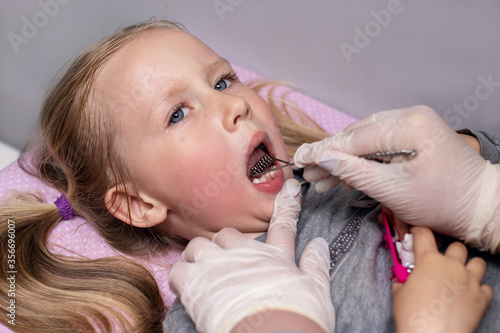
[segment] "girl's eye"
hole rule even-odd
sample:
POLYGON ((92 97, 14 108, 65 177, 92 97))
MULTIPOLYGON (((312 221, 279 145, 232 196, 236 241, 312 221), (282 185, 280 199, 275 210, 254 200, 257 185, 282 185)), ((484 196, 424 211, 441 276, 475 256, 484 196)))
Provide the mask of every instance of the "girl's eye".
POLYGON ((215 86, 215 90, 220 91, 222 91, 228 88, 232 83, 232 82, 230 79, 226 78, 225 79, 221 79, 217 82, 215 86))
POLYGON ((188 107, 186 107, 180 106, 175 109, 170 119, 170 124, 173 124, 177 123, 183 119, 189 114, 190 110, 188 107))

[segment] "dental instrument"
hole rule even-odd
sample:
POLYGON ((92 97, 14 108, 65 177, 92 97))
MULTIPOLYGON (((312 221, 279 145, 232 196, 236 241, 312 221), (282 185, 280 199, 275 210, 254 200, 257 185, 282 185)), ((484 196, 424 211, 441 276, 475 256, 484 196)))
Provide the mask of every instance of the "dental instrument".
MULTIPOLYGON (((266 153, 257 163, 250 171, 250 176, 257 177, 273 171, 281 169, 287 167, 291 167, 295 165, 294 162, 287 162, 283 160, 269 156, 266 151, 265 147, 258 146, 259 148, 266 153), (272 163, 274 161, 278 161, 284 163, 284 165, 266 170, 272 163)), ((413 149, 403 149, 399 150, 373 153, 369 154, 361 155, 360 157, 368 160, 372 160, 381 163, 386 164, 391 163, 393 159, 402 158, 407 161, 413 159, 417 154, 417 150, 413 149)))
POLYGON ((401 150, 381 152, 373 153, 360 156, 362 158, 379 162, 385 164, 390 163, 395 158, 401 157, 405 160, 409 160, 413 158, 417 155, 417 151, 414 149, 401 149, 401 150))
POLYGON ((292 162, 287 162, 280 159, 275 158, 268 155, 265 155, 262 159, 258 161, 256 165, 252 168, 250 172, 250 176, 255 177, 257 177, 273 171, 275 171, 286 167, 296 165, 292 162), (265 169, 270 166, 273 160, 285 163, 285 165, 284 165, 266 170, 265 169))

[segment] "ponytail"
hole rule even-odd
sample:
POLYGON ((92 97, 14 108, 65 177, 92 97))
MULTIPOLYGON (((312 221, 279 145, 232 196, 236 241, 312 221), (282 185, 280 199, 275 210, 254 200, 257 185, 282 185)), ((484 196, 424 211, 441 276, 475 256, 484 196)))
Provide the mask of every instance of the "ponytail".
POLYGON ((5 326, 15 328, 16 332, 93 332, 94 330, 104 332, 118 331, 137 332, 160 332, 165 308, 156 283, 148 271, 131 260, 118 257, 92 260, 71 258, 52 254, 46 247, 47 239, 51 229, 62 219, 58 209, 54 203, 45 203, 34 194, 16 193, 11 195, 0 205, 0 236, 1 252, 3 260, 0 272, 0 291, 4 297, 0 298, 0 304, 3 313, 1 321, 5 326))

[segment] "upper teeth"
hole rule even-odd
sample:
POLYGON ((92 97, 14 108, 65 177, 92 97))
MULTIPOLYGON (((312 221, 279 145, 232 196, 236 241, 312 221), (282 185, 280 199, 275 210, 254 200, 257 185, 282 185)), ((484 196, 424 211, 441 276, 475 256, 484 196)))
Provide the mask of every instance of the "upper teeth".
POLYGON ((262 172, 268 167, 272 164, 272 159, 270 156, 266 154, 257 162, 255 166, 251 168, 250 172, 250 176, 252 176, 252 177, 262 172))

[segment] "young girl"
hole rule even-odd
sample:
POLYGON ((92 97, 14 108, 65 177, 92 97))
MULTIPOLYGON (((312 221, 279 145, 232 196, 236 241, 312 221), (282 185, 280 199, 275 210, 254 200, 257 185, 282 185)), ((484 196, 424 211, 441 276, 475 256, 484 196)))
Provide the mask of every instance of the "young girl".
MULTIPOLYGON (((256 93, 239 82, 228 63, 173 22, 159 21, 130 27, 97 43, 76 59, 52 89, 43 106, 40 118, 40 143, 21 160, 20 165, 66 195, 57 206, 26 193, 14 194, 0 209, 2 254, 8 256, 9 219, 15 220, 15 241, 18 271, 16 275, 16 327, 9 326, 7 316, 2 316, 2 324, 22 332, 39 332, 109 330, 113 327, 122 327, 118 331, 156 332, 162 330, 165 308, 154 279, 143 267, 121 257, 95 260, 77 260, 55 255, 47 250, 46 238, 63 214, 84 216, 114 248, 135 257, 146 257, 165 248, 182 246, 187 240, 200 235, 208 237, 223 226, 232 225, 253 234, 266 231, 272 211, 274 196, 291 172, 287 170, 279 172, 274 181, 259 185, 251 183, 247 176, 249 158, 255 163, 254 149, 264 141, 272 155, 286 160, 288 155, 278 128, 267 105, 256 93), (33 159, 34 170, 28 167, 33 159), (186 118, 192 125, 184 126, 186 118)), ((281 115, 284 134, 288 133, 290 153, 304 141, 311 142, 325 137, 326 133, 303 128, 281 115)), ((6 296, 9 291, 7 261, 1 269, 1 293, 6 296)), ((8 314, 9 298, 1 297, 2 310, 8 314)))
MULTIPOLYGON (((144 268, 124 259, 112 258, 90 261, 66 260, 47 251, 44 239, 64 214, 76 214, 88 218, 110 244, 120 251, 135 256, 144 256, 169 246, 178 246, 197 236, 210 237, 222 228, 231 226, 262 241, 272 216, 274 200, 285 180, 293 176, 290 168, 280 169, 260 177, 252 177, 250 170, 266 155, 286 161, 289 155, 278 126, 268 105, 251 89, 239 82, 230 65, 200 41, 171 22, 160 21, 128 28, 96 44, 76 60, 49 94, 42 110, 41 121, 42 143, 35 152, 39 176, 66 195, 57 204, 43 203, 27 193, 18 195, 2 208, 1 241, 3 254, 7 252, 7 219, 16 216, 16 248, 20 267, 16 278, 18 310, 15 329, 40 332, 109 330, 148 332, 162 331, 164 307, 153 278, 144 268)), ((297 261, 305 245, 316 236, 325 236, 332 252, 331 287, 339 331, 386 331, 393 328, 390 305, 390 256, 383 247, 381 227, 374 222, 380 210, 366 204, 359 192, 337 188, 323 195, 307 190, 298 227, 297 261)), ((175 324, 178 332, 195 330, 178 303, 172 308, 166 325, 175 324)), ((490 310, 481 329, 488 330, 498 324, 490 310)), ((2 270, 2 293, 8 291, 6 270, 2 270)), ((323 135, 311 136, 309 141, 319 140, 323 135)), ((7 300, 2 299, 2 310, 7 308, 7 300)), ((481 137, 485 144, 494 144, 481 137)), ((486 279, 495 272, 488 271, 486 279)))

